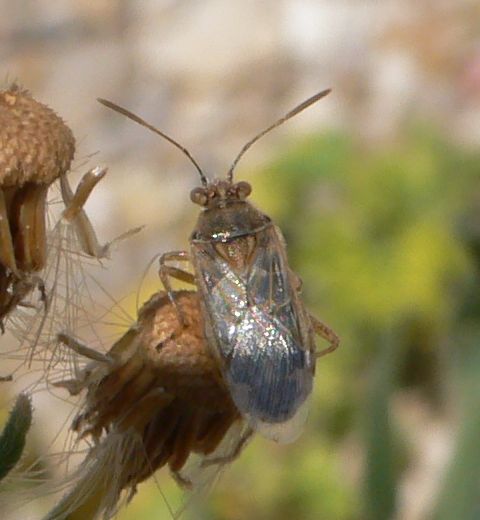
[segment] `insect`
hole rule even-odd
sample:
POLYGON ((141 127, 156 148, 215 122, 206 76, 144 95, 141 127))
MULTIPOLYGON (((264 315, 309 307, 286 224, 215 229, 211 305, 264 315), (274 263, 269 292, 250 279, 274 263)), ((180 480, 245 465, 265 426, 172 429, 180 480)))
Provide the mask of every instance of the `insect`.
POLYGON ((238 162, 249 148, 263 136, 327 95, 331 90, 324 90, 304 101, 246 143, 236 157, 224 179, 208 179, 188 150, 167 135, 132 113, 107 100, 99 99, 101 103, 160 135, 182 151, 193 164, 199 173, 202 185, 191 192, 191 201, 203 208, 190 238, 190 251, 165 252, 160 259, 159 276, 183 324, 185 317, 177 303, 169 279, 173 278, 195 285, 199 294, 206 340, 220 364, 223 375, 235 405, 252 429, 275 441, 291 443, 300 433, 306 414, 305 406, 312 389, 316 359, 336 349, 340 343, 337 335, 328 327, 308 313, 301 299, 301 281, 288 265, 285 242, 280 230, 269 217, 254 207, 247 199, 251 192, 251 185, 244 181, 234 182, 233 175, 238 162), (314 339, 316 333, 331 344, 318 353, 314 339), (172 265, 173 262, 188 262, 193 268, 193 273, 172 265))

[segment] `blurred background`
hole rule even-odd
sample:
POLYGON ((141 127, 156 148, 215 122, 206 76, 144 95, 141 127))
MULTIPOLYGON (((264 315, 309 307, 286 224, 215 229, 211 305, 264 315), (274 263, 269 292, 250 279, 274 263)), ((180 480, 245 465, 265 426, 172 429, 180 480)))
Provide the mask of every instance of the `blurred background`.
MULTIPOLYGON (((134 313, 133 297, 148 262, 157 253, 185 248, 198 211, 189 201, 189 191, 200 183, 195 170, 180 152, 154 135, 96 103, 97 96, 113 100, 149 120, 185 145, 210 176, 223 176, 240 148, 248 139, 299 102, 323 88, 333 87, 333 94, 262 140, 242 161, 235 176, 253 183, 252 202, 273 218, 286 235, 291 266, 304 280, 304 298, 309 308, 340 335, 343 344, 335 354, 319 360, 310 416, 303 436, 293 445, 279 446, 258 437, 224 475, 201 508, 187 512, 186 518, 211 520, 276 519, 321 520, 472 520, 480 518, 480 59, 480 3, 476 0, 280 0, 225 2, 220 0, 0 1, 0 72, 6 85, 15 80, 64 117, 78 139, 74 180, 95 164, 108 164, 109 172, 86 205, 101 240, 110 239, 129 228, 146 223, 144 231, 119 246, 100 281, 134 313)), ((117 516, 121 520, 170 518, 155 482, 143 484, 130 506, 117 516)), ((30 449, 41 451, 55 407, 46 400, 37 405, 30 449)), ((167 497, 179 495, 168 476, 162 472, 158 479, 167 497)), ((144 284, 145 297, 161 287, 153 271, 144 284)), ((41 517, 33 505, 29 518, 41 517)))

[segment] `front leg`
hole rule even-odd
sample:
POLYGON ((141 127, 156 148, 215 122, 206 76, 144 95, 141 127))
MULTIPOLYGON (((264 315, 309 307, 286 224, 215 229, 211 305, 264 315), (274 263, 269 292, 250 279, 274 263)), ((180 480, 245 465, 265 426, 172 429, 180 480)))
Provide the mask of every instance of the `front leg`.
POLYGON ((320 351, 315 353, 316 360, 317 359, 336 350, 339 346, 340 340, 336 333, 329 327, 312 315, 309 315, 314 330, 316 334, 317 334, 330 343, 330 346, 320 351))
POLYGON ((159 277, 166 291, 171 304, 175 307, 176 312, 182 327, 185 327, 185 319, 183 313, 176 300, 170 282, 170 278, 174 278, 181 281, 194 285, 196 285, 195 277, 192 273, 167 264, 168 262, 175 261, 191 262, 188 252, 184 251, 175 251, 162 254, 160 258, 159 277))

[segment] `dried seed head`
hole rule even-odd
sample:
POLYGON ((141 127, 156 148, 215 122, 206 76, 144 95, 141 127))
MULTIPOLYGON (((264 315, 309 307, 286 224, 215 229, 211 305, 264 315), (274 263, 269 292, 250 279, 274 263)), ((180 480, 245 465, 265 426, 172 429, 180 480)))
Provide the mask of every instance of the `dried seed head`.
POLYGON ((71 131, 61 118, 57 116, 53 110, 33 99, 29 93, 14 84, 7 89, 0 92, 0 186, 5 187, 14 186, 20 186, 28 182, 49 185, 58 177, 68 171, 75 152, 75 141, 71 131))
POLYGON ((97 368, 89 367, 88 378, 77 388, 87 387, 86 411, 77 418, 74 428, 83 433, 93 433, 97 435, 115 425, 122 429, 132 427, 141 432, 159 410, 160 405, 173 404, 177 414, 181 410, 190 410, 199 415, 199 420, 208 422, 213 416, 225 414, 230 420, 236 418, 238 414, 224 383, 217 360, 210 352, 204 337, 198 297, 195 292, 177 291, 175 298, 182 311, 186 322, 182 328, 175 308, 171 304, 166 294, 162 292, 155 294, 140 310, 137 322, 112 348, 108 355, 114 364, 95 363, 97 368))
POLYGON ((94 442, 74 475, 72 489, 45 519, 72 518, 85 518, 88 510, 90 516, 110 518, 118 508, 122 495, 133 496, 136 486, 162 467, 167 466, 180 485, 199 489, 213 479, 223 466, 236 458, 251 435, 244 436, 244 423, 223 381, 218 361, 210 351, 204 336, 199 299, 196 292, 178 291, 173 294, 185 320, 181 325, 176 310, 165 292, 156 293, 140 309, 137 321, 113 346, 105 356, 91 353, 89 347, 81 345, 72 338, 62 335, 62 341, 92 360, 80 378, 54 383, 58 387, 65 387, 72 395, 87 390, 83 405, 71 428, 82 437, 91 437, 94 442))
POLYGON ((157 293, 140 309, 137 323, 142 331, 141 340, 144 347, 144 353, 165 389, 180 398, 188 400, 195 406, 212 408, 216 407, 221 410, 234 408, 220 372, 220 366, 210 351, 204 336, 203 325, 198 296, 195 292, 185 291, 175 292, 175 298, 184 317, 185 325, 182 329, 176 310, 170 303, 165 293, 157 293))

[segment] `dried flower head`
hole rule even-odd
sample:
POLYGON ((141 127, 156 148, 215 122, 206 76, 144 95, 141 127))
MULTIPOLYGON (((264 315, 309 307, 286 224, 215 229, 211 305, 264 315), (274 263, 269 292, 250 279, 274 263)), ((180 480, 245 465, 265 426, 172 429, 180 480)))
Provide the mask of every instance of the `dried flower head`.
POLYGON ((12 85, 8 89, 0 91, 0 119, 2 123, 0 127, 0 184, 2 188, 23 186, 27 183, 49 185, 61 175, 69 170, 75 151, 75 140, 70 129, 58 115, 50 108, 34 99, 27 90, 22 89, 16 85, 12 85))
POLYGON ((70 129, 54 111, 37 101, 25 90, 14 85, 0 93, 0 329, 6 326, 19 342, 17 354, 25 350, 26 363, 31 364, 33 351, 42 346, 46 356, 42 360, 49 368, 58 361, 52 348, 57 330, 74 330, 80 316, 89 306, 87 294, 83 294, 85 275, 82 264, 89 258, 103 258, 108 256, 112 244, 137 232, 139 227, 102 246, 98 241, 94 229, 82 207, 99 181, 105 176, 107 168, 95 167, 83 176, 75 191, 71 189, 67 176, 75 151, 75 141, 70 129), (54 226, 47 226, 47 196, 50 186, 58 179, 65 208, 54 226), (43 305, 34 296, 32 291, 37 286, 43 305))
POLYGON ((46 201, 48 189, 52 182, 68 171, 75 152, 75 141, 70 129, 51 109, 32 98, 28 92, 14 85, 0 92, 0 322, 25 297, 34 286, 43 287, 41 281, 33 275, 45 266, 47 252, 46 239, 46 201))
POLYGON ((177 291, 174 296, 185 318, 185 323, 180 323, 177 312, 164 291, 156 294, 140 309, 137 322, 117 341, 105 356, 67 336, 61 336, 61 340, 69 347, 91 359, 80 378, 57 382, 56 386, 67 388, 71 394, 86 393, 82 409, 73 422, 72 428, 81 437, 93 439, 93 445, 73 480, 73 489, 48 516, 49 520, 65 518, 73 512, 95 518, 103 514, 107 519, 115 512, 123 491, 131 498, 137 485, 163 466, 167 466, 180 485, 190 487, 201 485, 200 475, 208 468, 216 472, 225 464, 237 457, 251 435, 234 404, 223 380, 218 362, 209 349, 205 341, 197 292, 177 291))

